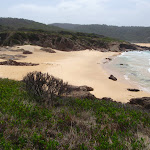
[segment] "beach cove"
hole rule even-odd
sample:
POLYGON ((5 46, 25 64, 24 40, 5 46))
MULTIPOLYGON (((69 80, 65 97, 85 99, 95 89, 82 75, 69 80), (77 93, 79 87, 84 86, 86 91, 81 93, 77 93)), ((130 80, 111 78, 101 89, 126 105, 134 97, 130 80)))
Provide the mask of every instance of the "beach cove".
MULTIPOLYGON (((102 52, 91 50, 77 51, 67 52, 55 50, 57 53, 50 53, 41 51, 39 46, 33 46, 28 45, 24 46, 19 46, 18 49, 22 48, 29 51, 33 52, 34 54, 24 55, 28 57, 16 61, 22 62, 35 63, 39 63, 39 66, 0 66, 0 78, 6 78, 18 80, 22 80, 25 75, 29 72, 36 71, 40 71, 44 73, 48 73, 62 79, 70 84, 79 86, 86 85, 94 88, 94 91, 90 92, 98 98, 106 97, 110 97, 114 100, 120 102, 126 103, 132 98, 143 97, 150 96, 150 94, 143 91, 137 92, 131 92, 126 89, 129 88, 136 88, 135 86, 127 82, 122 81, 122 79, 117 76, 118 80, 116 81, 109 80, 108 77, 110 76, 109 72, 104 69, 103 64, 106 60, 105 59, 121 53, 117 52, 102 52)), ((12 55, 21 54, 21 52, 11 51, 1 51, 0 54, 7 54, 12 55)), ((15 51, 18 47, 13 47, 15 51)), ((5 60, 0 59, 1 62, 5 60)))

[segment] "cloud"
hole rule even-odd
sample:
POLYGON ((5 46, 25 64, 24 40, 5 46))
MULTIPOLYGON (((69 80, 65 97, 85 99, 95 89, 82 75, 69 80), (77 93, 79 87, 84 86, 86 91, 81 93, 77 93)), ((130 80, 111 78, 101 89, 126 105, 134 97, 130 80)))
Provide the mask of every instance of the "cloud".
POLYGON ((21 18, 32 19, 36 21, 47 23, 61 22, 63 23, 67 22, 70 23, 91 24, 99 24, 120 25, 143 25, 148 26, 150 25, 148 19, 150 15, 150 4, 149 0, 128 0, 124 1, 116 0, 57 0, 57 3, 53 4, 49 2, 50 3, 42 4, 36 4, 30 3, 28 2, 10 6, 6 14, 10 17, 17 17, 21 18))

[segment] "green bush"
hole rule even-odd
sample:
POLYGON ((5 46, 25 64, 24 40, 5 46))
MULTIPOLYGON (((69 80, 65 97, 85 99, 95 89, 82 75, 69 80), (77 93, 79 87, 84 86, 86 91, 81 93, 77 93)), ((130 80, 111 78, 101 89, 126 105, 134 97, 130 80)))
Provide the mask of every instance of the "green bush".
POLYGON ((40 72, 31 72, 33 73, 28 73, 27 76, 24 77, 23 81, 25 82, 27 91, 33 95, 35 99, 39 102, 43 102, 48 104, 53 105, 53 102, 56 97, 60 96, 67 90, 67 86, 68 84, 63 82, 63 80, 54 77, 54 76, 46 74, 44 74, 40 72))

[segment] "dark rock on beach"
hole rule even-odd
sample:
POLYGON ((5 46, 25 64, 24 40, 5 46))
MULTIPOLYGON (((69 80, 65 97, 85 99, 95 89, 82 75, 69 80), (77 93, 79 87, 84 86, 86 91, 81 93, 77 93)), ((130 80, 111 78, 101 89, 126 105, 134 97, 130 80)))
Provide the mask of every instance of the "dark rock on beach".
POLYGON ((111 61, 113 59, 109 58, 105 58, 106 60, 111 61))
POLYGON ((34 54, 32 52, 28 51, 23 51, 23 54, 34 54))
POLYGON ((134 92, 139 92, 141 90, 137 89, 131 89, 129 88, 126 90, 134 92))
POLYGON ((91 91, 95 90, 91 87, 85 86, 78 86, 68 85, 68 89, 71 91, 82 91, 80 90, 85 91, 91 91))
POLYGON ((112 81, 117 81, 117 78, 112 75, 110 75, 109 79, 114 80, 112 81))
POLYGON ((97 98, 88 91, 92 91, 95 90, 91 87, 85 86, 78 86, 68 85, 67 90, 68 88, 68 92, 66 93, 66 97, 78 98, 87 99, 85 98, 89 99, 93 99, 97 98))
POLYGON ((7 60, 9 61, 0 62, 0 65, 4 65, 15 66, 36 66, 40 64, 37 64, 30 63, 22 62, 17 62, 13 60, 7 60))
POLYGON ((129 100, 131 101, 127 104, 135 105, 136 106, 150 110, 150 97, 143 97, 141 98, 133 98, 129 100))
POLYGON ((39 50, 45 51, 51 53, 57 53, 55 51, 50 48, 42 48, 39 50))
POLYGON ((111 101, 111 102, 114 101, 112 98, 108 97, 104 97, 100 100, 111 101))

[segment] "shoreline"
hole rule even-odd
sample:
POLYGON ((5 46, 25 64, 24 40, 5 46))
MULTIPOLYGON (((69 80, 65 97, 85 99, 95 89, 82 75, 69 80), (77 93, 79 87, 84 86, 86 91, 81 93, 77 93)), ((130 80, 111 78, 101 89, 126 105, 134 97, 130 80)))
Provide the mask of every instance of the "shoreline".
MULTIPOLYGON (((54 50, 57 52, 55 53, 48 53, 40 50, 41 47, 35 46, 19 46, 20 48, 24 48, 25 50, 29 50, 33 52, 34 53, 30 55, 26 55, 27 57, 17 61, 21 62, 25 62, 38 63, 41 65, 33 67, 21 66, 0 66, 0 77, 8 78, 10 79, 21 80, 27 73, 28 72, 36 71, 40 71, 44 73, 48 73, 53 75, 54 76, 64 80, 64 81, 76 86, 81 86, 86 85, 91 87, 94 88, 94 91, 90 92, 98 98, 109 97, 118 102, 126 103, 127 101, 128 103, 131 98, 144 97, 150 97, 150 93, 142 92, 143 91, 137 92, 138 93, 134 92, 127 91, 127 88, 132 88, 132 86, 128 84, 124 83, 122 83, 121 79, 117 78, 119 79, 117 81, 113 81, 107 78, 109 77, 109 76, 106 69, 103 68, 103 62, 105 58, 108 58, 121 53, 119 52, 102 52, 90 50, 89 50, 66 52, 54 50)), ((0 59, 0 61, 5 61, 1 59, 0 59)))
POLYGON ((117 79, 120 79, 118 80, 122 82, 122 83, 130 85, 132 88, 135 88, 140 90, 147 93, 150 93, 150 91, 145 91, 147 90, 144 91, 143 88, 145 87, 142 87, 136 82, 129 79, 127 79, 126 80, 125 75, 121 74, 121 71, 120 73, 118 69, 118 71, 113 69, 111 69, 112 65, 113 64, 108 64, 112 62, 111 61, 116 58, 116 57, 120 55, 119 53, 117 56, 112 57, 111 56, 112 60, 107 62, 108 63, 103 64, 102 66, 104 70, 105 70, 108 75, 112 74, 113 75, 117 77, 117 79))

